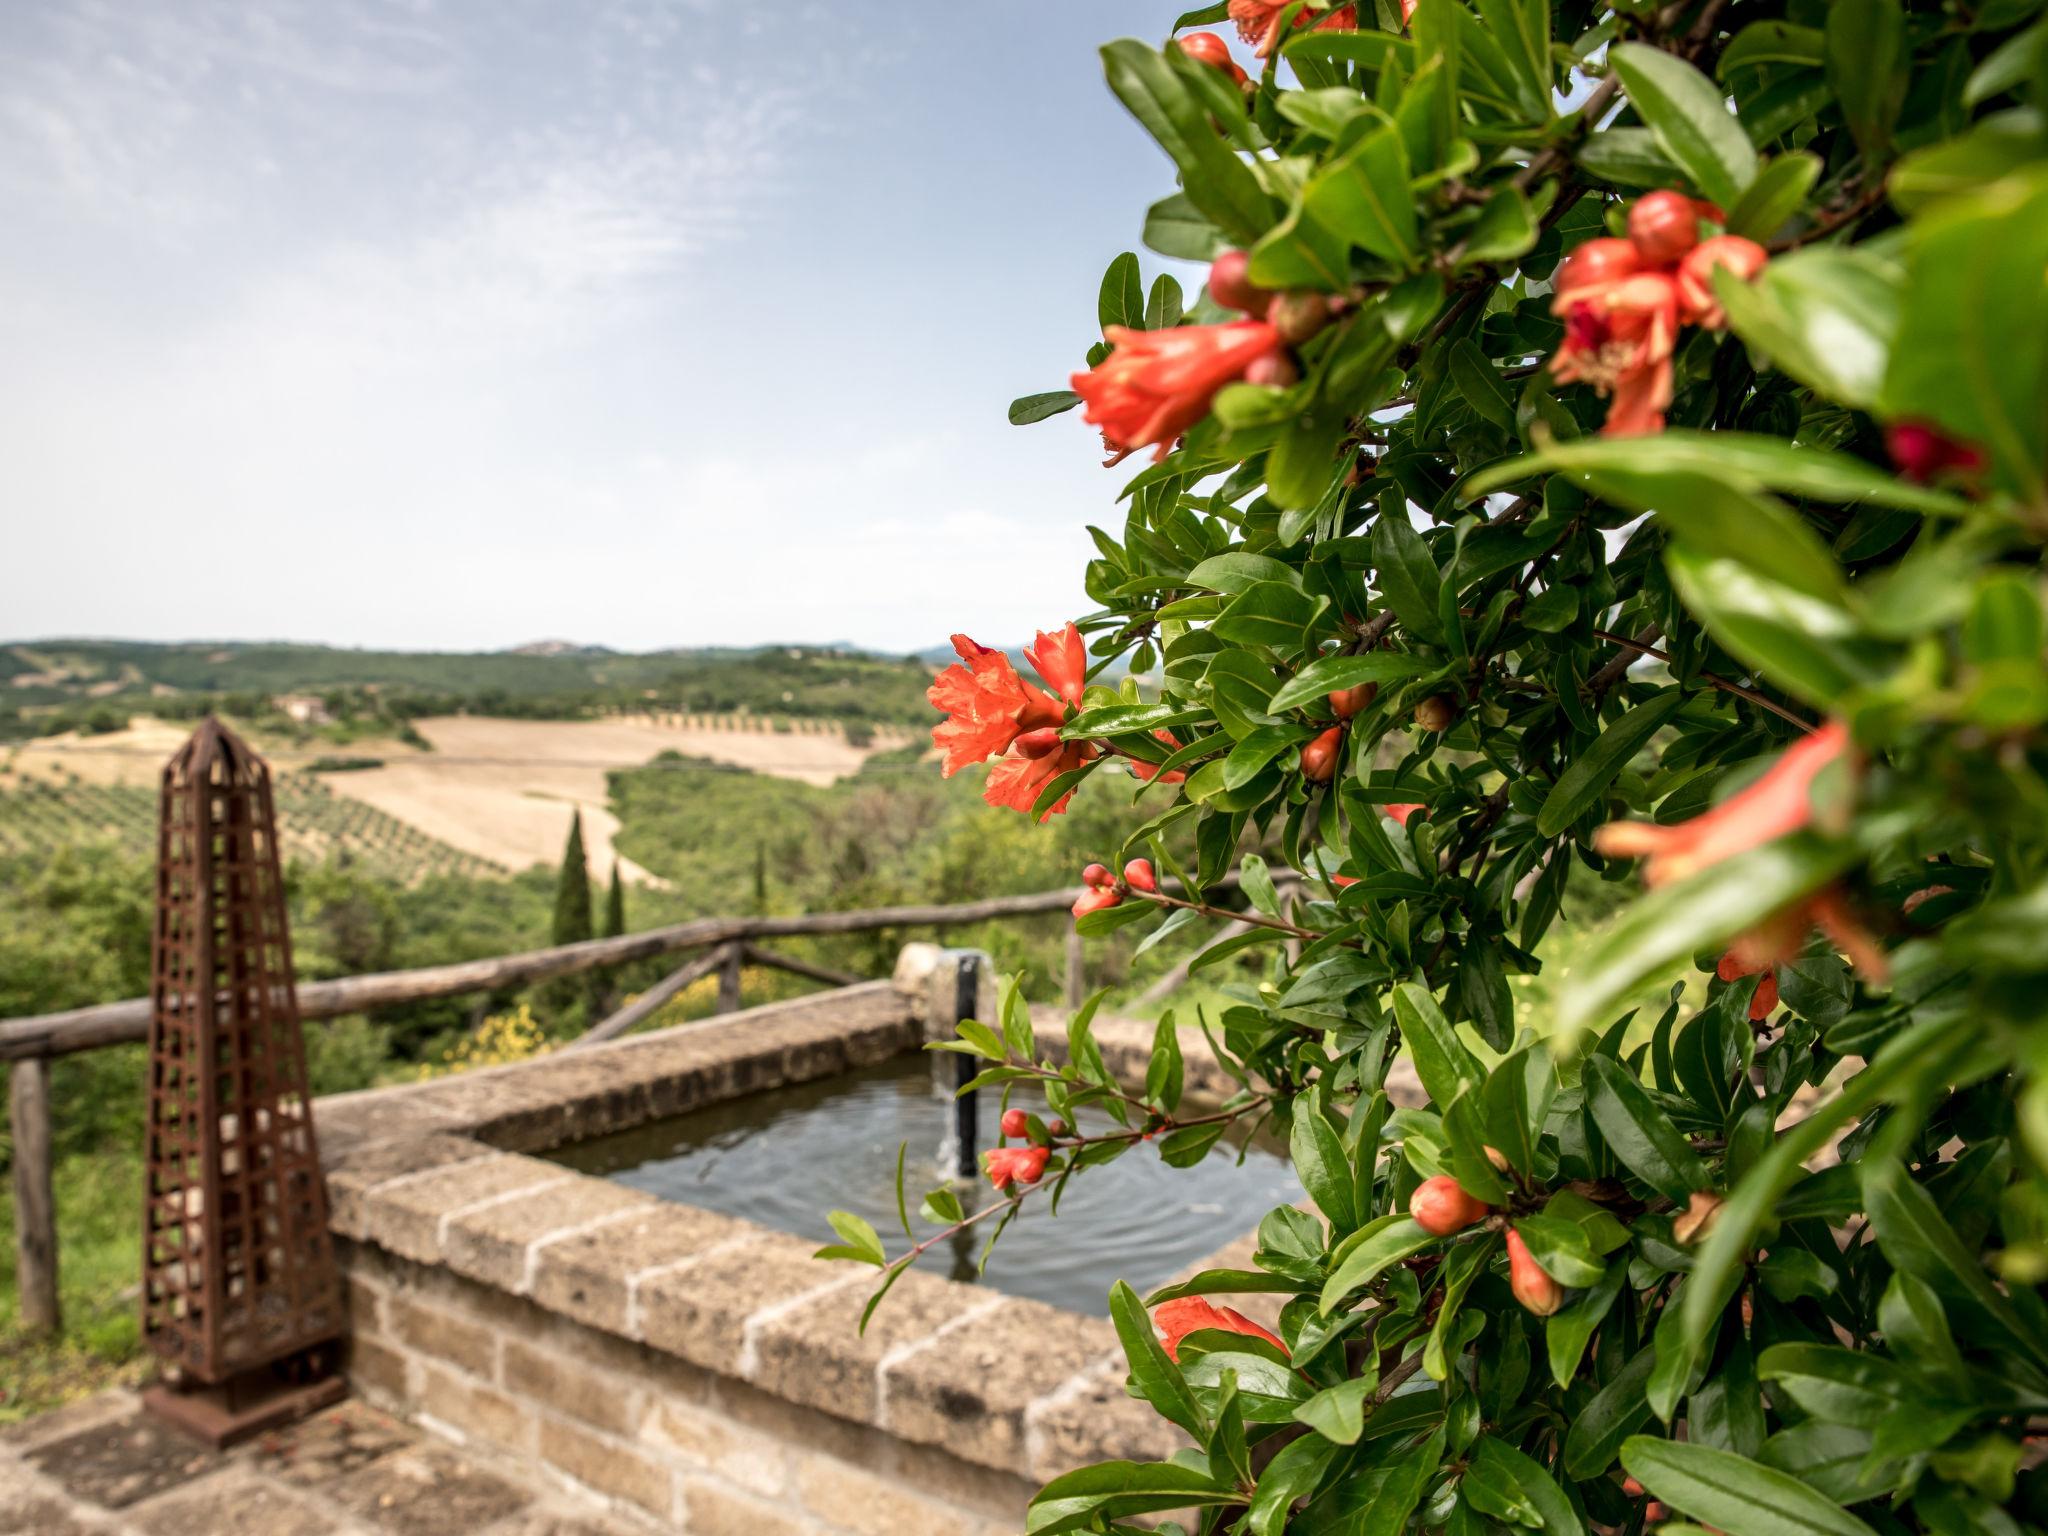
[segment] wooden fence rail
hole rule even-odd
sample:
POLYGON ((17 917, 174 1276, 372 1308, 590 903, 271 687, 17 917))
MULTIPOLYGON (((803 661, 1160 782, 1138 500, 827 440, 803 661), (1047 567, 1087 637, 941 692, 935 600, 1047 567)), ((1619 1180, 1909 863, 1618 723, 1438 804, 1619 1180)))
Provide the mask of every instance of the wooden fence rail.
MULTIPOLYGON (((718 1012, 739 1007, 741 968, 747 964, 770 967, 839 987, 863 978, 764 949, 754 941, 779 937, 837 935, 888 929, 960 926, 1064 911, 1083 891, 1077 887, 949 905, 910 906, 777 917, 705 918, 639 933, 466 962, 304 983, 296 989, 302 1019, 323 1020, 372 1009, 522 985, 685 951, 706 951, 572 1042, 577 1047, 616 1037, 650 1017, 692 982, 718 974, 718 1012)), ((55 1013, 0 1021, 0 1062, 8 1063, 20 1323, 29 1332, 55 1333, 60 1325, 50 1108, 50 1061, 58 1057, 147 1039, 151 1000, 138 998, 55 1013)), ((1080 945, 1069 941, 1065 995, 1076 1003, 1084 992, 1080 945)))

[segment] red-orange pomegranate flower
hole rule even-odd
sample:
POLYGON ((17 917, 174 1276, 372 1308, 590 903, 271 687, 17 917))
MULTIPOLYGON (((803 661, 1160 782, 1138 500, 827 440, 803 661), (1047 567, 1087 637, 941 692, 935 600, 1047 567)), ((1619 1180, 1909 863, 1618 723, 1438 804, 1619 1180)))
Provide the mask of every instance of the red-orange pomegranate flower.
POLYGON ((1164 1349, 1169 1358, 1178 1361, 1177 1349, 1189 1334, 1205 1330, 1218 1330, 1262 1338, 1278 1347, 1284 1355, 1289 1353, 1284 1341, 1262 1326, 1229 1307, 1218 1308, 1202 1297, 1182 1297, 1163 1304, 1154 1311, 1154 1320, 1163 1335, 1164 1349))
MULTIPOLYGON (((1229 0, 1228 16, 1237 25, 1241 36, 1261 58, 1268 57, 1278 42, 1280 17, 1291 0, 1229 0)), ((1298 14, 1294 24, 1296 28, 1313 22, 1315 30, 1335 29, 1356 30, 1357 22, 1354 4, 1344 4, 1334 8, 1317 21, 1307 9, 1298 14)))
POLYGON ((1104 333, 1114 350, 1093 369, 1071 375, 1071 388, 1083 398, 1085 420, 1101 429, 1107 443, 1126 451, 1154 444, 1156 459, 1163 459, 1181 434, 1207 414, 1217 390, 1243 377, 1254 361, 1277 352, 1283 346, 1277 330, 1265 321, 1248 319, 1215 325, 1185 325, 1147 332, 1111 325, 1104 333))
MULTIPOLYGON (((1032 756, 1019 747, 994 762, 988 771, 982 797, 990 805, 1012 809, 1028 815, 1047 786, 1060 775, 1072 771, 1093 760, 1099 754, 1091 744, 1080 742, 1065 742, 1041 756, 1032 756)), ((1071 791, 1048 808, 1040 818, 1041 822, 1065 811, 1072 797, 1071 791)))
POLYGON ((1761 963, 1749 963, 1749 959, 1737 949, 1731 949, 1722 956, 1717 966, 1717 975, 1723 982, 1733 982, 1747 976, 1762 973, 1763 977, 1752 997, 1747 1017, 1753 1022, 1762 1022, 1775 1010, 1780 997, 1774 962, 1766 960, 1761 963))
POLYGON ((1381 809, 1383 813, 1405 828, 1417 813, 1426 812, 1427 806, 1423 804, 1394 803, 1383 805, 1381 809))
POLYGON ((1611 857, 1645 857, 1644 882, 1653 887, 1685 878, 1721 861, 1808 826, 1814 818, 1810 792, 1815 778, 1826 768, 1850 755, 1851 745, 1845 724, 1832 720, 1785 751, 1774 766, 1753 783, 1700 816, 1672 826, 1630 821, 1608 823, 1594 833, 1594 849, 1611 857))
POLYGON ((1070 622, 1057 634, 1038 633, 1025 655, 1041 679, 1053 690, 1054 698, 1021 678, 1005 653, 986 647, 959 633, 951 639, 964 665, 954 664, 941 671, 927 690, 927 700, 950 717, 932 730, 933 742, 943 752, 942 771, 945 776, 1006 751, 1021 733, 1062 725, 1066 717, 1065 704, 1080 704, 1086 673, 1086 650, 1076 626, 1070 622))
POLYGON ((1034 1185, 1042 1175, 1049 1156, 1049 1149, 1041 1146, 991 1148, 983 1154, 985 1169, 994 1188, 1005 1191, 1014 1181, 1034 1185))
POLYGON ((1683 319, 1711 330, 1725 329, 1728 319, 1712 287, 1714 270, 1725 267, 1746 283, 1753 280, 1768 262, 1768 254, 1761 245, 1743 237, 1723 234, 1707 239, 1691 249, 1679 264, 1677 280, 1683 319))
POLYGON ((1678 283, 1666 272, 1638 270, 1611 277, 1603 270, 1574 269, 1571 261, 1559 267, 1559 288, 1551 309, 1564 320, 1565 338, 1549 366, 1559 383, 1584 382, 1612 401, 1602 435, 1631 436, 1660 432, 1673 392, 1673 353, 1679 326, 1678 283))

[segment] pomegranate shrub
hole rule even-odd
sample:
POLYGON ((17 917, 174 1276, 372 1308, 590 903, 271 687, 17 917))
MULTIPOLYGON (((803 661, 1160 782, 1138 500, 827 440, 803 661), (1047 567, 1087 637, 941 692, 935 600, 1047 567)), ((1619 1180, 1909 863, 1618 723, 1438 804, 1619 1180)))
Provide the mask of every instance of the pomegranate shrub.
MULTIPOLYGON (((1115 464, 1144 451, 1094 534, 1087 613, 1038 637, 1027 674, 966 636, 932 691, 948 773, 983 763, 989 799, 1044 819, 1078 793, 1134 795, 1157 814, 1088 873, 1075 918, 1084 935, 1147 921, 1264 972, 1203 1024, 1239 1090, 1223 1105, 1182 1108, 1180 1036, 1164 1023, 1143 1084, 1113 1080, 1080 1012, 1062 1065, 1042 1060, 1017 991, 953 1042, 1011 1102, 984 1211, 934 1190, 919 1213, 941 1233, 1046 1213, 1064 1183, 1122 1155, 1198 1161, 1235 1120, 1286 1136, 1305 1198, 1266 1217, 1253 1267, 1110 1300, 1134 1392, 1187 1437, 1170 1461, 1094 1465, 1056 1479, 1030 1509, 1032 1532, 1107 1531, 1189 1509, 1202 1531, 1555 1536, 1708 1528, 1734 1536, 2010 1536, 2048 1521, 2041 1432, 2048 1423, 2048 704, 2040 555, 2048 524, 2048 31, 2039 0, 1676 0, 1668 5, 1536 0, 1235 0, 1190 13, 1175 40, 1105 47, 1107 82, 1178 175, 1141 224, 1154 253, 1214 267, 1202 295, 1117 256, 1071 388, 1016 401, 1020 425, 1079 408, 1115 464), (1569 882, 1619 881, 1633 894, 1536 1018, 1509 983, 1538 972, 1569 882), (1408 1061, 1428 1102, 1395 1108, 1386 1084, 1408 1061), (1119 1129, 1078 1135, 1080 1105, 1105 1108, 1119 1129), (1661 1011, 1626 1004, 1690 974, 1661 1011)), ((844 1214, 834 1254, 898 1275, 910 1257, 844 1214)))

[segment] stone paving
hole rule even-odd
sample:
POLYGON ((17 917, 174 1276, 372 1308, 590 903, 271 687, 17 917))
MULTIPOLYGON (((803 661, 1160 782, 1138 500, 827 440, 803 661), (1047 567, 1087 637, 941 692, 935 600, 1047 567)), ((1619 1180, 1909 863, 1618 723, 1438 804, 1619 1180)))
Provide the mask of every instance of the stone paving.
POLYGON ((533 1483, 526 1470, 488 1461, 357 1402, 347 1401, 302 1423, 219 1454, 145 1414, 133 1393, 109 1392, 0 1431, 0 1536, 441 1536, 645 1536, 655 1528, 533 1483))

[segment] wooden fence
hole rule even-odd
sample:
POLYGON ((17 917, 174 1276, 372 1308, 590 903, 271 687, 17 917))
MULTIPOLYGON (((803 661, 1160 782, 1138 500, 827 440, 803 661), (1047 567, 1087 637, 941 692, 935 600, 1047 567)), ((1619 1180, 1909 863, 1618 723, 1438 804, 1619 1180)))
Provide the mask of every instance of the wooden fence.
MULTIPOLYGON (((573 1049, 623 1034, 643 1022, 694 981, 715 973, 719 978, 717 1011, 738 1009, 742 967, 765 966, 838 987, 866 979, 775 952, 757 942, 765 939, 968 925, 1065 911, 1083 891, 1075 888, 950 905, 910 906, 780 917, 706 918, 632 934, 447 965, 310 982, 296 988, 301 1018, 312 1022, 383 1007, 524 985, 671 954, 694 953, 695 957, 568 1045, 573 1049)), ((138 998, 62 1012, 0 1021, 0 1061, 9 1065, 20 1324, 29 1332, 56 1332, 60 1325, 49 1065, 58 1057, 147 1039, 151 999, 138 998)), ((1064 985, 1070 1006, 1077 1005, 1085 986, 1080 942, 1069 934, 1064 985)))

